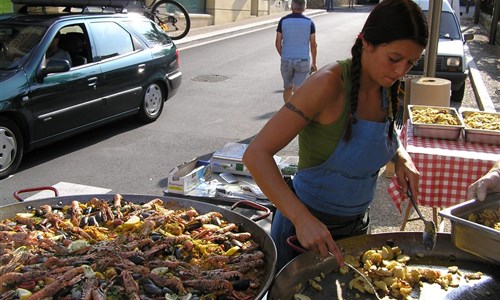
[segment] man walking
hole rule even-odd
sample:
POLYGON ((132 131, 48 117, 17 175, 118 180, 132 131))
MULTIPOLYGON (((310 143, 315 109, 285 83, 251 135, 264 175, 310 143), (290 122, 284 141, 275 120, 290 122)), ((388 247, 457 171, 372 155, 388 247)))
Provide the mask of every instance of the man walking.
POLYGON ((309 73, 315 72, 317 69, 316 61, 317 49, 315 34, 315 24, 311 19, 303 14, 306 7, 306 0, 292 0, 291 7, 292 13, 281 18, 278 24, 275 45, 277 50, 281 57, 281 66, 280 68, 284 84, 283 98, 286 103, 295 91, 305 80, 309 73))

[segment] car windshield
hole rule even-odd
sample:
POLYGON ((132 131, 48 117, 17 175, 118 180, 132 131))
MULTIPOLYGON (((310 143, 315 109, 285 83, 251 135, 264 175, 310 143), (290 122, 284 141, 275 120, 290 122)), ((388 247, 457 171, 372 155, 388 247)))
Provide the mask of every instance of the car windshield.
MULTIPOLYGON (((439 37, 442 38, 446 38, 455 40, 456 39, 461 39, 460 34, 459 27, 457 23, 453 14, 449 12, 442 12, 441 15, 440 24, 439 37)), ((428 11, 425 11, 426 16, 427 15, 428 11)))
POLYGON ((0 24, 0 69, 14 69, 21 65, 26 60, 29 53, 40 41, 46 30, 46 28, 42 26, 31 26, 7 24, 0 24))

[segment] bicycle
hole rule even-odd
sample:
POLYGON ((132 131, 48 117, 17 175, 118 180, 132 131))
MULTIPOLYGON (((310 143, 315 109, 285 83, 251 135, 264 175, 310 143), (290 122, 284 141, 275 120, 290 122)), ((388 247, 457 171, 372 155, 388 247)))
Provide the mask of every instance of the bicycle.
POLYGON ((154 0, 150 5, 146 5, 145 0, 140 0, 144 14, 144 15, 152 20, 157 24, 174 40, 178 40, 186 36, 190 30, 191 22, 189 15, 185 7, 180 3, 174 0, 154 0))
POLYGON ((13 3, 25 5, 24 10, 28 6, 56 6, 80 8, 95 7, 101 7, 102 10, 110 8, 116 11, 130 10, 142 13, 161 27, 173 40, 177 40, 186 36, 190 30, 191 22, 187 9, 182 4, 175 0, 155 0, 149 5, 146 4, 146 0, 79 0, 75 1, 67 0, 12 0, 13 3))

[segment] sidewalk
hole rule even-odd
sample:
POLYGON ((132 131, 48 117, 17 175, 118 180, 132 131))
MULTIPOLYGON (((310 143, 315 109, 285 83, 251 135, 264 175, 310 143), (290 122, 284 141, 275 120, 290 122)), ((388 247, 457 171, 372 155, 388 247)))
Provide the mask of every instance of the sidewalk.
POLYGON ((500 65, 500 46, 489 44, 489 40, 488 31, 480 24, 474 24, 474 20, 475 6, 471 6, 467 14, 465 7, 461 7, 462 14, 461 21, 461 28, 463 33, 473 33, 475 38, 466 43, 469 54, 472 60, 469 65, 469 78, 474 91, 478 106, 480 110, 489 111, 495 111, 500 112, 500 70, 498 66, 500 65))
MULTIPOLYGON (((285 15, 291 12, 282 12, 260 17, 252 17, 248 19, 238 21, 231 23, 219 25, 214 25, 196 28, 191 29, 186 37, 180 40, 175 42, 178 47, 182 48, 187 47, 194 42, 198 43, 208 39, 220 38, 237 33, 248 32, 270 26, 276 26, 278 23, 280 18, 285 15)), ((321 9, 308 9, 303 13, 308 16, 312 16, 326 13, 326 11, 321 9)))

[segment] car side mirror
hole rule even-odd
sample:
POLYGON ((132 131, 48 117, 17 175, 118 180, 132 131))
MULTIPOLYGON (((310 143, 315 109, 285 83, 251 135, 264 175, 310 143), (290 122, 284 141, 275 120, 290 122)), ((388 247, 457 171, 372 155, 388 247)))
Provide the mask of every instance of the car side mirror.
POLYGON ((40 81, 41 80, 51 73, 60 73, 64 72, 69 71, 71 67, 69 63, 69 61, 62 59, 48 59, 46 65, 42 65, 40 69, 39 69, 37 73, 37 77, 40 81))
POLYGON ((465 42, 470 41, 468 40, 473 40, 474 38, 474 34, 472 33, 467 33, 463 35, 464 37, 465 42))

